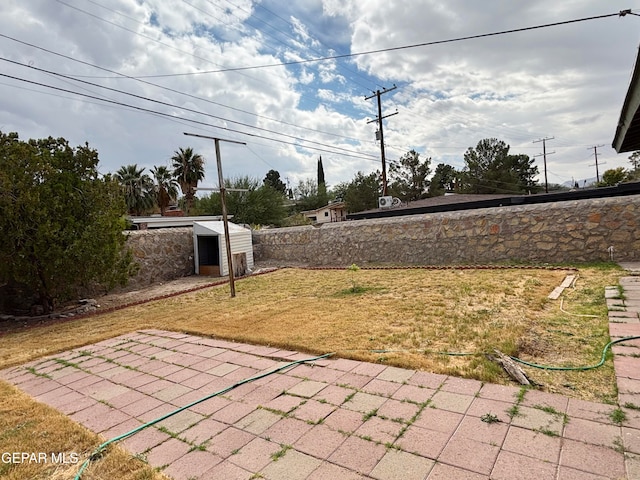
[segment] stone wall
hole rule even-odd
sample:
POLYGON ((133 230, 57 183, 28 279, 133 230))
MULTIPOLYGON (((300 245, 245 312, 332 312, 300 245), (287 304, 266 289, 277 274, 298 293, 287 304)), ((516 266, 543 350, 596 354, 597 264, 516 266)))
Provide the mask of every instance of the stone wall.
POLYGON ((139 265, 138 274, 129 281, 127 288, 135 288, 194 274, 194 262, 193 231, 192 227, 184 227, 180 228, 168 228, 134 231, 127 232, 127 246, 132 249, 134 259, 139 265))
POLYGON ((551 263, 596 261, 609 260, 609 247, 613 247, 615 261, 640 261, 640 195, 598 199, 590 199, 532 205, 503 207, 325 224, 319 227, 310 226, 254 231, 253 238, 255 260, 280 264, 339 265, 376 263, 383 264, 476 264, 505 261, 547 262, 551 263))

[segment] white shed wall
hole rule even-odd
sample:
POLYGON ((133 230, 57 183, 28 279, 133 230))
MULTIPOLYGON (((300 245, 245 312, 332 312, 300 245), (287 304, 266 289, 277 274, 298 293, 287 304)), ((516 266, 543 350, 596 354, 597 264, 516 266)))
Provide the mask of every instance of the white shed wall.
MULTIPOLYGON (((196 273, 199 273, 199 258, 197 236, 217 236, 219 243, 219 254, 220 276, 228 276, 228 266, 226 248, 224 237, 224 227, 223 222, 195 222, 193 231, 194 241, 194 257, 196 273)), ((246 253, 247 269, 253 269, 254 265, 252 238, 251 230, 229 223, 229 233, 231 250, 231 254, 246 253)))

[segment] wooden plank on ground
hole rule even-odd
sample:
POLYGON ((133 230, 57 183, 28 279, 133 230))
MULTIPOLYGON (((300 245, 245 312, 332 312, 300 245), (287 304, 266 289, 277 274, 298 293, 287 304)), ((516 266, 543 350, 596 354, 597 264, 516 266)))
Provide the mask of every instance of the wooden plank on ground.
POLYGON ((564 289, 565 288, 560 287, 556 287, 548 296, 549 299, 556 300, 559 298, 562 293, 564 289))

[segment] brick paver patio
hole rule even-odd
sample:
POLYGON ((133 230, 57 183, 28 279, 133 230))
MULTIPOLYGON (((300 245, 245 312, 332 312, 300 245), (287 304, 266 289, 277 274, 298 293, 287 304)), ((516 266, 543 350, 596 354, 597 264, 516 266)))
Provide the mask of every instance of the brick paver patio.
MULTIPOLYGON (((622 424, 621 443, 624 447, 626 468, 629 480, 640 479, 640 437, 639 433, 640 425, 640 340, 632 340, 615 344, 612 349, 614 353, 614 365, 616 373, 618 389, 618 402, 626 418, 622 424)), ((609 287, 605 292, 609 309, 609 325, 610 335, 612 340, 625 337, 640 335, 640 276, 638 276, 640 264, 633 264, 628 267, 633 270, 636 275, 621 278, 620 282, 623 292, 622 299, 617 287, 609 287)), ((600 439, 612 433, 600 428, 599 433, 600 439)))
MULTIPOLYGON (((614 346, 620 405, 627 416, 621 424, 612 422, 610 414, 617 406, 593 403, 538 391, 498 385, 342 359, 324 359, 294 366, 213 397, 123 440, 121 445, 173 479, 351 479, 506 480, 529 479, 570 480, 639 479, 640 471, 640 341, 631 341, 614 346)), ((165 331, 143 330, 1 371, 0 377, 108 439, 250 377, 277 369, 292 361, 307 357, 299 353, 165 331)), ((612 338, 639 334, 640 277, 626 277, 621 281, 626 296, 621 300, 608 289, 612 338)))

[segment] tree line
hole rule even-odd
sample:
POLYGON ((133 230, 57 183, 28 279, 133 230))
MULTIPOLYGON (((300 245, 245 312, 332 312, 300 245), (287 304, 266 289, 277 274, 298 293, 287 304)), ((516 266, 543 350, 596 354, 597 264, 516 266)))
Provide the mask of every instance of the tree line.
MULTIPOLYGON (((0 133, 0 230, 4 234, 0 246, 0 310, 17 310, 23 313, 35 301, 45 313, 51 311, 55 305, 90 290, 111 288, 126 281, 136 270, 131 253, 125 246, 126 214, 146 213, 158 208, 161 212, 177 200, 178 188, 183 192, 182 204, 187 212, 197 214, 217 214, 221 212, 219 193, 199 197, 195 195, 198 183, 204 179, 204 159, 190 148, 179 148, 172 157, 172 167, 153 167, 148 175, 136 165, 123 166, 114 174, 101 175, 98 169, 98 152, 87 144, 73 148, 63 137, 21 141, 17 133, 0 133), (14 297, 22 297, 24 303, 8 305, 14 297)), ((527 155, 510 155, 508 145, 496 139, 485 139, 464 154, 465 167, 459 171, 445 164, 439 164, 431 177, 430 158, 422 159, 413 149, 390 166, 389 194, 410 202, 450 190, 471 193, 523 193, 539 191, 540 187, 534 179, 537 169, 527 155)), ((357 172, 351 181, 340 183, 331 188, 326 185, 322 161, 319 157, 316 178, 303 180, 291 188, 284 183, 276 170, 270 170, 261 181, 247 176, 226 180, 226 187, 247 190, 242 192, 228 192, 228 206, 235 222, 262 225, 292 225, 303 221, 300 212, 321 207, 331 200, 344 200, 349 211, 360 211, 375 207, 382 191, 380 172, 357 172)), ((640 179, 640 150, 629 157, 632 168, 607 171, 603 176, 603 183, 640 179)))
MULTIPOLYGON (((410 202, 430 197, 439 196, 447 192, 480 194, 499 193, 509 193, 518 194, 539 192, 541 188, 535 178, 539 172, 532 159, 522 154, 509 154, 510 147, 504 142, 495 138, 483 139, 474 147, 469 147, 464 156, 464 167, 459 170, 450 165, 439 163, 432 172, 430 157, 422 159, 417 151, 411 150, 389 166, 389 181, 387 194, 399 198, 404 202, 410 202)), ((377 201, 382 192, 381 175, 379 171, 368 173, 358 172, 351 182, 346 182, 337 186, 334 190, 346 201, 349 212, 356 212, 377 207, 377 201)))
MULTIPOLYGON (((411 150, 389 165, 387 194, 408 202, 441 195, 447 192, 475 194, 537 194, 544 188, 536 179, 539 169, 528 155, 511 153, 509 144, 495 138, 479 140, 475 147, 469 147, 463 156, 464 165, 460 170, 441 162, 432 171, 431 158, 422 158, 418 152, 411 150)), ((300 212, 317 209, 332 201, 345 201, 348 213, 376 208, 383 189, 380 170, 366 173, 359 170, 350 181, 338 183, 330 189, 326 183, 321 156, 317 165, 317 177, 301 180, 293 187, 286 186, 277 170, 270 170, 262 180, 248 176, 226 179, 225 186, 229 189, 243 189, 247 192, 227 192, 227 207, 236 222, 257 225, 287 226, 309 222, 300 212)), ((122 166, 114 175, 122 185, 130 214, 141 215, 159 209, 163 215, 167 206, 178 202, 178 186, 182 192, 181 205, 186 214, 205 215, 220 215, 222 210, 219 193, 196 196, 195 189, 204 176, 204 159, 190 148, 181 148, 171 157, 172 168, 154 167, 147 176, 137 165, 122 166)), ((597 186, 614 185, 619 182, 636 178, 640 157, 637 152, 630 157, 633 168, 629 170, 622 168, 607 170, 597 186)), ((559 190, 569 188, 551 183, 549 190, 559 190)))
POLYGON ((198 183, 204 179, 204 159, 201 155, 194 152, 191 147, 177 149, 171 158, 172 170, 165 166, 155 166, 150 170, 151 176, 143 172, 146 168, 140 168, 135 164, 120 167, 113 176, 122 187, 128 213, 134 215, 142 215, 153 211, 157 205, 162 216, 169 206, 178 200, 178 185, 183 193, 185 211, 187 215, 192 208, 195 200, 195 194, 198 183))

